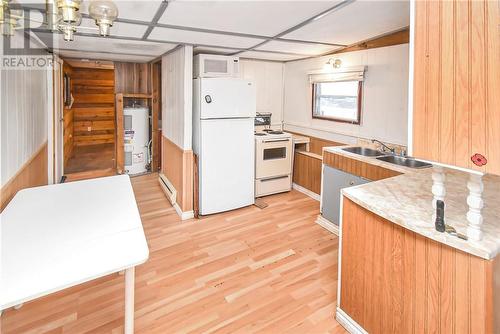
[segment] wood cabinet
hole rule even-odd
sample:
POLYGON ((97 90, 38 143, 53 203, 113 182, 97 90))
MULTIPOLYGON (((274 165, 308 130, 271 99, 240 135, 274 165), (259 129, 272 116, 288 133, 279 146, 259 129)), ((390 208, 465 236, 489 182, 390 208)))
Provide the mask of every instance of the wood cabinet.
POLYGON ((402 173, 396 171, 368 163, 330 152, 324 150, 323 155, 323 163, 326 165, 344 172, 361 177, 368 180, 375 181, 384 179, 399 175, 402 173))
POLYGON ((419 158, 500 175, 500 93, 500 5, 498 0, 430 1, 432 0, 415 1, 415 15, 413 117, 413 155, 419 158), (471 159, 477 153, 487 158, 487 163, 476 165, 471 159))
POLYGON ((361 207, 344 197, 341 238, 340 298, 339 303, 340 309, 369 333, 500 333, 500 262, 499 257, 492 260, 485 260, 429 239, 386 220, 361 207))

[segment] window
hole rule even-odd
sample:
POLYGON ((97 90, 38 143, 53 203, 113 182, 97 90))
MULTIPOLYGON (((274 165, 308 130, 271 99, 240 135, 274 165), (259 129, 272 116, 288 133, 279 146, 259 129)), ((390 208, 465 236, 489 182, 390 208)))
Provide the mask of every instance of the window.
POLYGON ((312 118, 324 119, 355 124, 360 124, 361 114, 361 101, 362 81, 354 80, 350 81, 340 81, 318 82, 312 84, 313 94, 313 103, 312 118))

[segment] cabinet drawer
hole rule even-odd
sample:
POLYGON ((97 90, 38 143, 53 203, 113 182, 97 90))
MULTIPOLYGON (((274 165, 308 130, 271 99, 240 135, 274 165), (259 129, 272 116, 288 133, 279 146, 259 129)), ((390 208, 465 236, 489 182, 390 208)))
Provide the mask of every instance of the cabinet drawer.
POLYGON ((265 179, 259 179, 255 181, 255 196, 258 197, 280 192, 291 191, 291 179, 290 175, 281 176, 265 179))

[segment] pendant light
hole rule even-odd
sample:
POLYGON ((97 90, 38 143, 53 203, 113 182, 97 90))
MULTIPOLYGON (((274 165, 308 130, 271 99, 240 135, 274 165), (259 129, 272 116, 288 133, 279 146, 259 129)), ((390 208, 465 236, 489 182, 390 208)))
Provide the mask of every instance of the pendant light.
POLYGON ((116 6, 113 2, 109 1, 100 0, 96 0, 91 2, 89 6, 89 14, 95 21, 99 28, 99 32, 101 36, 108 36, 110 32, 110 28, 113 24, 113 21, 117 18, 118 14, 118 10, 116 6))
POLYGON ((70 23, 64 21, 62 18, 60 19, 59 28, 63 33, 63 37, 65 41, 73 41, 74 39, 74 34, 77 30, 77 26, 81 24, 82 17, 80 13, 76 13, 78 14, 74 17, 74 21, 70 23))

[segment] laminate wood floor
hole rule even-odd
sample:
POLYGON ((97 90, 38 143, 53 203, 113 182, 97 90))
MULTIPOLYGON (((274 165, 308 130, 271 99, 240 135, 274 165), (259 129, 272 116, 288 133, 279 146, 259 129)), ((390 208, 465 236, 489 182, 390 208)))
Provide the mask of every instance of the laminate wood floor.
MULTIPOLYGON (((317 202, 296 191, 264 198, 269 206, 262 210, 253 206, 229 212, 205 217, 199 220, 180 221, 173 208, 164 196, 158 184, 157 174, 131 178, 150 250, 150 259, 136 270, 135 333, 343 333, 344 329, 333 319, 336 302, 338 238, 314 223, 320 207, 317 202)), ((7 309, 2 315, 1 334, 26 333, 123 333, 124 277, 116 273, 51 295, 26 304, 19 310, 7 309)))

